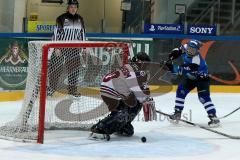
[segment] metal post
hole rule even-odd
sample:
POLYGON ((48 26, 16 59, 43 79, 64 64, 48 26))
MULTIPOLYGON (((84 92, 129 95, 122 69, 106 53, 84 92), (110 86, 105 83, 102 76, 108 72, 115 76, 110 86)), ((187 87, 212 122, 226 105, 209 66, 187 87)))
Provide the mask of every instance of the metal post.
POLYGON ((105 4, 105 0, 103 2, 103 11, 104 9, 103 13, 103 17, 101 21, 101 32, 104 33, 105 33, 106 23, 106 19, 105 21, 106 15, 106 10, 105 12, 106 7, 105 4))
POLYGON ((232 0, 232 6, 231 19, 231 23, 234 24, 235 10, 236 0, 232 0))
POLYGON ((145 0, 141 0, 143 1, 142 4, 142 15, 141 28, 141 32, 144 32, 144 26, 145 22, 144 18, 145 6, 145 0))
MULTIPOLYGON (((126 28, 126 23, 127 13, 126 12, 128 11, 123 10, 122 17, 122 33, 128 32, 126 28)), ((130 26, 129 25, 129 27, 130 27, 130 26)))
POLYGON ((214 9, 215 5, 211 7, 210 16, 210 25, 213 25, 214 21, 214 9))
POLYGON ((218 11, 217 24, 217 35, 220 35, 220 31, 221 33, 220 28, 220 6, 221 0, 218 0, 218 11))

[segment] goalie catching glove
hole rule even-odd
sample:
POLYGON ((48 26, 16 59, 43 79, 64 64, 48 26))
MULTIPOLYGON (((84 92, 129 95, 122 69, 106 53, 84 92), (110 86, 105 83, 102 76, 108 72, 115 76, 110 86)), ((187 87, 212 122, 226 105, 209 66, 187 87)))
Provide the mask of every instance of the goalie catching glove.
POLYGON ((143 106, 144 120, 146 121, 150 121, 157 120, 157 116, 156 112, 155 103, 152 97, 148 97, 144 103, 143 102, 143 106))

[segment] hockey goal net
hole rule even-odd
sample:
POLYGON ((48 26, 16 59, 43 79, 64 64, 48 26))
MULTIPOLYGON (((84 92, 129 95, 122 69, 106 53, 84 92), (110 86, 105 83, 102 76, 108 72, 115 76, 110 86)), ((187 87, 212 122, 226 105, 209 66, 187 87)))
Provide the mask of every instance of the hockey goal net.
POLYGON ((39 41, 32 41, 28 43, 29 51, 29 62, 27 82, 26 86, 24 99, 21 111, 15 120, 8 122, 0 127, 0 132, 1 138, 25 141, 34 141, 39 143, 43 143, 44 135, 44 130, 49 129, 89 129, 91 126, 108 113, 108 109, 99 96, 99 89, 102 77, 107 73, 115 70, 127 62, 129 49, 127 43, 109 42, 61 42, 39 41))

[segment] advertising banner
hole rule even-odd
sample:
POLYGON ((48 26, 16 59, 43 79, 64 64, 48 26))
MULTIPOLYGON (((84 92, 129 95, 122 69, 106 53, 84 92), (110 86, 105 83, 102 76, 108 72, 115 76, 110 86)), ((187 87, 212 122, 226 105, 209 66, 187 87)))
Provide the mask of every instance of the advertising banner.
POLYGON ((151 54, 155 53, 153 51, 153 39, 151 38, 135 38, 123 39, 115 38, 117 39, 111 38, 107 39, 107 38, 102 39, 100 38, 91 38, 88 40, 93 41, 108 41, 112 42, 110 41, 121 42, 125 42, 129 44, 130 52, 129 58, 133 57, 136 53, 140 52, 144 52, 148 54, 151 58, 153 55, 151 54))
POLYGON ((27 30, 30 33, 52 33, 56 25, 56 22, 54 21, 28 21, 27 30))
POLYGON ((145 24, 144 29, 144 33, 153 34, 183 34, 184 32, 184 26, 180 24, 145 24))
MULTIPOLYGON (((229 41, 219 40, 216 41, 212 40, 203 40, 203 45, 200 50, 201 55, 207 62, 211 80, 211 84, 222 85, 240 85, 240 58, 238 52, 240 49, 240 41, 236 40, 229 41)), ((25 87, 26 80, 28 68, 27 69, 28 63, 28 41, 33 39, 21 38, 0 38, 0 90, 23 90, 25 87)), ((108 38, 89 38, 90 41, 118 41, 125 42, 129 43, 130 49, 129 59, 137 53, 142 51, 147 53, 150 57, 153 62, 157 64, 161 63, 168 58, 168 55, 171 51, 173 49, 180 46, 182 44, 186 43, 189 39, 181 39, 171 38, 165 39, 157 38, 159 39, 143 38, 108 38)), ((171 79, 173 84, 178 84, 178 79, 171 79)), ((160 66, 156 66, 153 71, 157 72, 160 66)), ((156 84, 152 79, 151 84, 156 84)), ((171 78, 170 74, 169 74, 167 78, 171 78)))
POLYGON ((211 36, 215 36, 217 32, 217 28, 216 25, 188 25, 187 28, 187 34, 192 35, 200 35, 211 36))
MULTIPOLYGON (((0 40, 0 90, 21 90, 25 89, 26 79, 27 75, 28 57, 28 41, 30 41, 33 39, 25 38, 20 38, 16 39, 12 38, 3 38, 1 39, 0 40)), ((140 38, 136 39, 132 38, 126 39, 118 39, 120 38, 115 39, 109 38, 110 39, 92 38, 91 37, 90 41, 118 41, 130 43, 129 44, 130 51, 129 58, 133 57, 136 53, 141 52, 145 52, 151 56, 149 57, 152 57, 153 49, 153 40, 150 38, 144 38, 140 39, 140 38)), ((39 39, 35 39, 33 40, 37 40, 39 39)))
POLYGON ((27 40, 25 39, 8 39, 4 38, 6 39, 0 39, 0 88, 4 89, 5 90, 21 90, 25 88, 26 78, 27 77, 28 57, 27 40))

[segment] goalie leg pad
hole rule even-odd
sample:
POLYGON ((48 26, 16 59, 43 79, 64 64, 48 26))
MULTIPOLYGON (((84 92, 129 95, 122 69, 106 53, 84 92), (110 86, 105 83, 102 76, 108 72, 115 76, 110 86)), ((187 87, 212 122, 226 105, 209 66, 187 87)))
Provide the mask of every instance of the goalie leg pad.
POLYGON ((119 111, 113 112, 103 119, 101 120, 96 124, 92 126, 91 131, 94 133, 107 134, 111 134, 118 131, 118 130, 127 124, 128 114, 129 113, 125 110, 121 110, 119 111))
POLYGON ((128 117, 127 124, 121 128, 117 131, 117 134, 123 136, 127 136, 129 137, 133 135, 134 133, 134 128, 131 123, 141 110, 142 108, 142 104, 137 101, 137 105, 133 107, 129 108, 128 109, 128 117))
POLYGON ((134 134, 134 128, 131 123, 127 123, 125 126, 120 129, 117 133, 118 135, 130 137, 131 136, 134 134))
POLYGON ((128 122, 132 122, 134 119, 138 114, 141 110, 143 106, 138 100, 136 106, 133 107, 128 109, 128 112, 130 116, 129 115, 129 119, 128 122))
POLYGON ((111 134, 115 132, 120 132, 124 131, 126 134, 131 135, 134 133, 131 123, 140 111, 142 107, 142 105, 138 102, 136 106, 131 108, 128 107, 122 102, 119 103, 118 111, 114 111, 109 114, 108 116, 101 120, 96 124, 92 126, 91 131, 95 133, 106 134, 111 134))
POLYGON ((155 103, 153 100, 154 99, 152 99, 145 101, 143 104, 143 109, 144 117, 145 121, 150 121, 157 120, 157 116, 156 112, 155 103))

